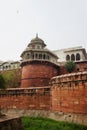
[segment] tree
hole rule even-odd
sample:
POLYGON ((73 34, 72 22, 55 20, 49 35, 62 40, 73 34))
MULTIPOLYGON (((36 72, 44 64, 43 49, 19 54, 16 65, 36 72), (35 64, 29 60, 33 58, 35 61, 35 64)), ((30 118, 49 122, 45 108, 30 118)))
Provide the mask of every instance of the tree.
MULTIPOLYGON (((0 75, 0 89, 5 89, 5 81, 2 75, 0 75)), ((0 110, 0 117, 3 115, 1 111, 1 107, 0 110)))
POLYGON ((2 74, 2 75, 6 83, 6 88, 19 87, 19 83, 21 80, 21 72, 18 68, 17 70, 15 69, 16 70, 12 70, 4 71, 2 74))
POLYGON ((75 67, 75 63, 73 61, 69 61, 65 63, 65 69, 70 73, 74 71, 75 67))
POLYGON ((4 88, 3 89, 5 88, 5 81, 2 75, 0 75, 0 88, 4 88))

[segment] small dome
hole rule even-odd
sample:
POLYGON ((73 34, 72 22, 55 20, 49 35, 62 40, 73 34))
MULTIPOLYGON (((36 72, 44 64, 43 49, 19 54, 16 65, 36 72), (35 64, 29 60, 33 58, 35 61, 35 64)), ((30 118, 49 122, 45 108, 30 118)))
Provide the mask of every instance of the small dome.
POLYGON ((32 39, 30 43, 37 42, 43 42, 44 44, 44 41, 38 37, 37 33, 36 36, 36 37, 32 39))
POLYGON ((31 40, 30 43, 30 44, 34 43, 38 43, 43 44, 44 48, 46 45, 43 40, 38 37, 38 34, 36 34, 36 37, 31 40))

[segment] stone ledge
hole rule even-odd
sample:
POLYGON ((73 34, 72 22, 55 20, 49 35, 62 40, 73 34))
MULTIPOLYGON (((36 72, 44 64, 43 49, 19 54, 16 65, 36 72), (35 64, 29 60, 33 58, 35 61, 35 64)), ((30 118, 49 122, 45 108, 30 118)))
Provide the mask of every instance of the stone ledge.
POLYGON ((7 129, 12 130, 24 130, 22 126, 21 119, 20 117, 16 116, 14 116, 14 117, 10 115, 11 116, 5 115, 7 116, 1 116, 0 119, 0 130, 9 130, 7 129))
POLYGON ((3 112, 9 115, 13 115, 16 116, 17 115, 21 117, 23 116, 36 117, 42 117, 49 118, 59 121, 65 121, 79 124, 86 125, 87 125, 87 114, 81 114, 69 113, 65 113, 61 111, 51 111, 47 110, 49 111, 43 110, 24 110, 12 109, 6 110, 7 109, 3 110, 3 112))

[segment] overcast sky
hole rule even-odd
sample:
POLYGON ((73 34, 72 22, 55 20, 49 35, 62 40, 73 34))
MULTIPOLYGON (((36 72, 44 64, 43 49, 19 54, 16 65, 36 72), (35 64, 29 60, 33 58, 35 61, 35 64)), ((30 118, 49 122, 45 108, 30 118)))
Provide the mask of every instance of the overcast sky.
POLYGON ((51 50, 56 50, 77 46, 82 46, 86 48, 87 51, 87 0, 0 0, 0 60, 4 61, 9 60, 20 60, 20 56, 22 52, 27 46, 31 39, 35 37, 37 32, 39 36, 39 37, 44 40, 44 41, 47 45, 47 48, 51 50))

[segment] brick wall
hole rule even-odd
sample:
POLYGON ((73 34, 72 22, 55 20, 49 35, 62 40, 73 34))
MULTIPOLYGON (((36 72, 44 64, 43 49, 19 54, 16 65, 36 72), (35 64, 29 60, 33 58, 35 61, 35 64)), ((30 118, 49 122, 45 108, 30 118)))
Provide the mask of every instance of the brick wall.
POLYGON ((87 72, 80 72, 78 73, 68 74, 55 77, 56 78, 52 78, 51 82, 52 86, 51 90, 52 100, 52 110, 55 111, 67 112, 78 113, 86 113, 87 115, 87 72))
POLYGON ((50 84, 52 85, 50 89, 50 86, 44 87, 38 87, 20 88, 9 88, 5 90, 0 90, 0 108, 5 108, 10 109, 14 108, 18 109, 39 110, 48 110, 65 112, 70 113, 68 112, 75 113, 80 113, 84 114, 85 112, 87 115, 87 72, 81 72, 77 73, 72 73, 59 76, 53 77, 51 80, 50 84))
POLYGON ((51 79, 53 76, 57 76, 59 73, 59 67, 55 65, 52 63, 44 61, 31 61, 33 62, 28 62, 28 63, 23 65, 22 70, 22 75, 21 86, 22 88, 26 87, 30 87, 43 86, 48 86, 49 84, 50 77, 51 79))
POLYGON ((14 108, 17 109, 26 109, 24 110, 31 109, 36 109, 37 111, 37 109, 41 110, 39 109, 49 110, 50 108, 50 89, 51 88, 47 87, 42 88, 40 87, 38 88, 22 89, 18 88, 20 89, 16 88, 18 89, 13 89, 1 90, 0 93, 0 107, 4 109, 4 108, 7 109, 5 108, 10 109, 14 108))
POLYGON ((79 71, 77 70, 82 71, 87 71, 87 61, 84 61, 80 62, 76 62, 76 70, 79 71))
POLYGON ((61 65, 60 68, 60 75, 63 74, 69 73, 66 71, 66 70, 64 65, 61 65))

